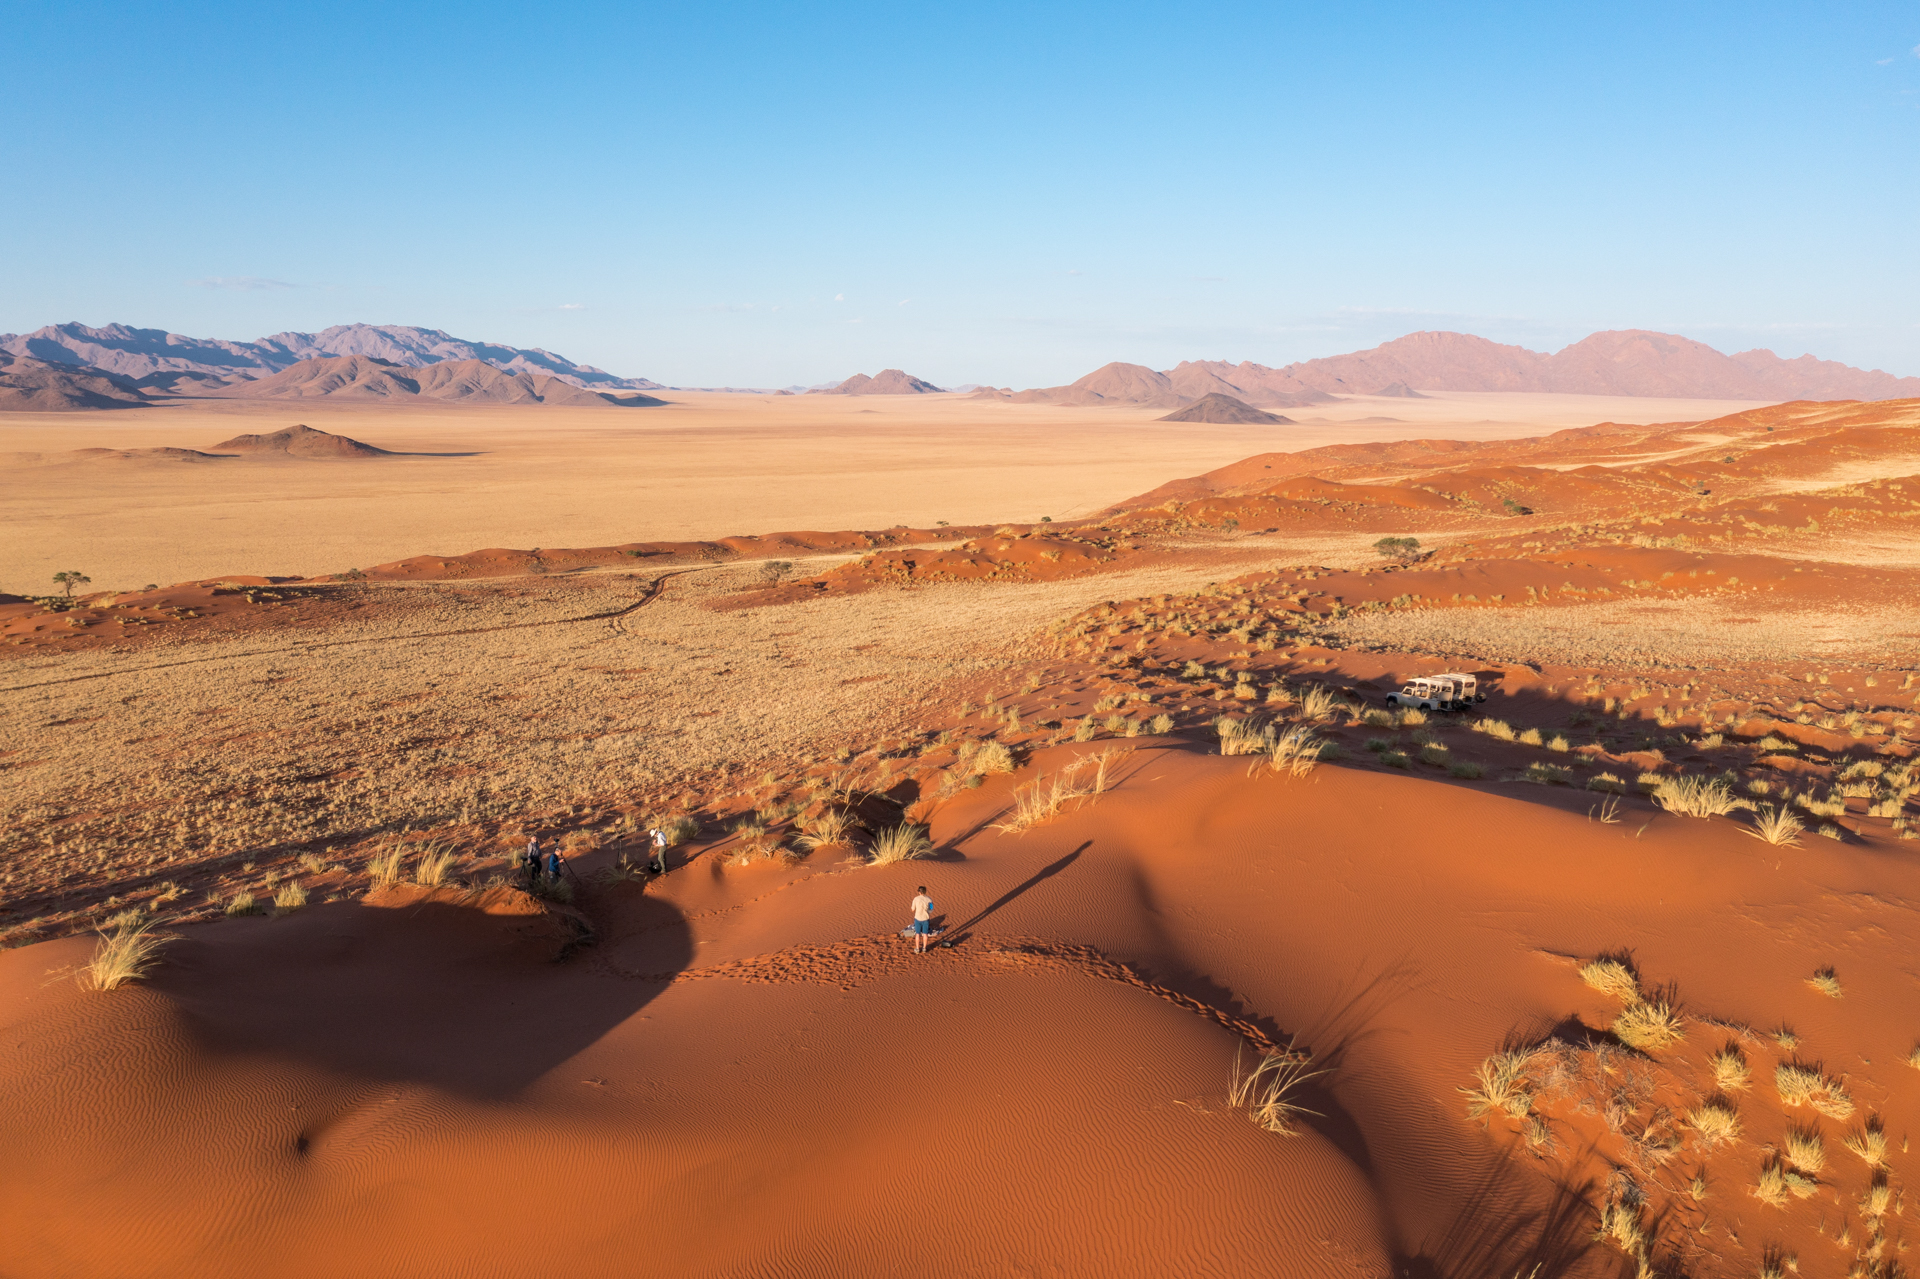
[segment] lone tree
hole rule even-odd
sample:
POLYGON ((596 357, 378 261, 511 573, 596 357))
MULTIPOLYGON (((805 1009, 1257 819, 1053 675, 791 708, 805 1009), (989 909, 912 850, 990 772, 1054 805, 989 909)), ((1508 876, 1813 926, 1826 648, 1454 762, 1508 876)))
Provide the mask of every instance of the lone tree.
POLYGON ((1417 538, 1388 536, 1378 540, 1373 546, 1374 550, 1384 558, 1400 564, 1409 564, 1421 558, 1420 544, 1417 538))
POLYGON ((75 586, 90 584, 90 578, 78 571, 70 571, 56 572, 53 576, 52 580, 63 587, 65 597, 71 599, 75 586))
POLYGON ((793 571, 793 565, 791 561, 766 561, 761 567, 760 574, 762 580, 767 586, 776 585, 793 571))

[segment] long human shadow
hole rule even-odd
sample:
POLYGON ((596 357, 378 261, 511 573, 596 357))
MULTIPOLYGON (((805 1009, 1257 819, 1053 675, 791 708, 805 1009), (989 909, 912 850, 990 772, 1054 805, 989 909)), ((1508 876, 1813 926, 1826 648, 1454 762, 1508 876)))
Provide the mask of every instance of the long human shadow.
POLYGON ((277 918, 242 918, 186 929, 148 981, 153 991, 173 1001, 204 1047, 215 1054, 276 1057, 367 1080, 420 1083, 478 1100, 505 1101, 644 1008, 692 958, 689 928, 678 909, 636 890, 614 903, 588 905, 617 912, 621 931, 645 932, 645 977, 623 976, 579 959, 583 915, 544 913, 515 890, 493 889, 485 898, 461 900, 448 893, 405 904, 327 903, 277 918))
POLYGON ((948 941, 948 945, 957 946, 969 938, 971 929, 1039 884, 1064 870, 1079 858, 1092 843, 1089 839, 1071 852, 1043 868, 978 912, 974 917, 952 929, 953 936, 948 941))

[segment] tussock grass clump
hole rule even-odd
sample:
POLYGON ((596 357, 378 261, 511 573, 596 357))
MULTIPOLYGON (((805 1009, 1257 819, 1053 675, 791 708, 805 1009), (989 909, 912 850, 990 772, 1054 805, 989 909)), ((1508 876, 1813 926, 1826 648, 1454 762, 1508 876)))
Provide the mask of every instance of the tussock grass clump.
POLYGON ((1613 1033, 1623 1043, 1642 1052, 1657 1052, 1684 1040, 1685 1032, 1682 1020, 1666 1000, 1631 1004, 1622 1011, 1613 1024, 1613 1033))
POLYGON ((1283 1136, 1298 1135, 1300 1117, 1319 1114, 1299 1104, 1299 1093, 1307 1082, 1328 1072, 1312 1069, 1312 1055, 1289 1044, 1285 1049, 1265 1053, 1249 1072, 1242 1073, 1240 1054, 1237 1049, 1229 1095, 1229 1104, 1247 1109, 1253 1122, 1266 1131, 1283 1136))
POLYGON ((1538 728, 1529 727, 1518 733, 1516 740, 1524 745, 1540 746, 1544 744, 1543 736, 1538 728))
POLYGON ((1743 833, 1773 845, 1797 846, 1804 826, 1785 804, 1756 807, 1753 827, 1743 833))
POLYGON ((1738 1115, 1729 1102, 1719 1099, 1713 1099, 1688 1112, 1688 1122, 1698 1133, 1703 1145, 1710 1147, 1735 1140, 1740 1134, 1741 1127, 1738 1115))
MULTIPOLYGON (((1306 725, 1296 725, 1279 732, 1268 729, 1262 753, 1266 768, 1274 772, 1284 772, 1296 776, 1303 776, 1312 770, 1324 757, 1325 743, 1306 725)), ((1256 763, 1249 772, 1260 767, 1260 763, 1256 763)))
POLYGON ((273 904, 277 913, 284 913, 299 909, 308 903, 308 890, 299 882, 289 882, 280 888, 273 898, 273 904))
POLYGON ((1484 767, 1478 763, 1471 761, 1455 761, 1448 766, 1449 775, 1456 778, 1472 780, 1484 777, 1484 767))
POLYGON ((1665 810, 1680 815, 1703 818, 1721 815, 1734 811, 1741 804, 1726 783, 1718 779, 1681 777, 1664 780, 1653 792, 1654 801, 1665 810))
POLYGON ((1750 1068, 1744 1056, 1734 1044, 1729 1043, 1710 1058, 1716 1086, 1724 1091, 1742 1091, 1750 1086, 1751 1074, 1750 1068))
POLYGON ((1451 756, 1449 749, 1444 744, 1432 743, 1421 745, 1417 756, 1420 762, 1436 766, 1444 766, 1449 763, 1451 756))
POLYGON ((1835 970, 1830 966, 1818 969, 1805 983, 1828 997, 1838 999, 1843 997, 1844 991, 1835 970))
POLYGON ((97 991, 111 991, 144 977, 159 961, 159 952, 174 937, 150 932, 150 920, 119 926, 110 933, 100 932, 94 955, 79 971, 78 980, 82 988, 97 991))
POLYGON ((450 846, 437 844, 429 846, 420 853, 415 864, 413 879, 416 885, 432 888, 445 885, 458 858, 458 852, 450 846))
POLYGON ((405 853, 403 848, 395 846, 383 854, 378 855, 369 863, 368 872, 372 888, 378 890, 392 887, 400 881, 405 853))
POLYGON ((242 890, 234 895, 225 905, 224 912, 229 917, 245 916, 259 913, 259 907, 252 891, 242 890))
POLYGON ((1893 1202, 1892 1190, 1884 1175, 1877 1175, 1862 1198, 1860 1206, 1863 1215, 1876 1222, 1887 1214, 1893 1202))
POLYGON ((1479 732, 1499 740, 1512 742, 1518 736, 1512 726, 1504 721, 1496 719, 1479 719, 1472 724, 1473 731, 1479 732))
POLYGON ((1884 1168, 1887 1163, 1888 1144, 1886 1135, 1879 1119, 1869 1119, 1860 1131, 1850 1134, 1843 1139, 1843 1147, 1867 1164, 1870 1169, 1884 1168))
POLYGON ((1321 720, 1338 714, 1348 703, 1323 685, 1308 685, 1299 696, 1299 716, 1306 720, 1321 720))
POLYGON ((1123 759, 1132 752, 1109 749, 1096 755, 1081 756, 1052 775, 1042 775, 1014 792, 1014 805, 1003 820, 993 828, 1012 834, 1018 834, 1055 816, 1075 801, 1095 798, 1110 789, 1110 772, 1117 759, 1123 759))
POLYGON ((1479 1087, 1459 1089, 1467 1098, 1470 1117, 1479 1118, 1498 1113, 1517 1118, 1527 1115, 1531 1107, 1532 1094, 1527 1085, 1528 1065, 1532 1054, 1518 1050, 1508 1050, 1486 1058, 1475 1071, 1479 1087))
POLYGON ((1847 1119, 1854 1113, 1854 1104, 1844 1087, 1815 1068, 1798 1063, 1780 1063, 1775 1070, 1776 1091, 1783 1105, 1789 1107, 1807 1105, 1832 1118, 1847 1119))
POLYGON ((1920 1046, 1915 1046, 1910 1052, 1906 1060, 1906 1064, 1915 1069, 1920 1071, 1920 1046))
POLYGON ((850 842, 851 820, 845 811, 828 809, 802 823, 803 832, 795 842, 810 851, 826 847, 846 845, 850 842))
POLYGON ((1629 967, 1620 960, 1602 957, 1591 961, 1578 971, 1585 985, 1625 1003, 1638 1003, 1641 997, 1639 980, 1629 967))
POLYGON ((869 852, 869 865, 877 866, 924 858, 932 853, 933 847, 922 827, 909 823, 902 824, 883 830, 876 835, 869 852))
POLYGON ((1770 1206, 1782 1207, 1786 1204, 1788 1194, 1785 1168, 1777 1161, 1768 1163, 1761 1168, 1757 1184, 1751 1190, 1752 1195, 1770 1206))
POLYGON ((1625 780, 1610 772, 1601 772, 1588 779, 1585 785, 1589 790, 1612 793, 1624 793, 1629 789, 1625 780))
POLYGON ((1826 1160, 1823 1138, 1817 1130, 1796 1128, 1789 1128, 1784 1135, 1784 1149, 1787 1160, 1798 1169, 1808 1173, 1817 1173, 1824 1169, 1826 1160))
POLYGON ((1174 722, 1171 716, 1165 713, 1158 713, 1148 723, 1148 731, 1154 736, 1162 736, 1171 732, 1174 726, 1174 722))
POLYGON ((1012 752, 1005 744, 996 740, 983 741, 971 754, 968 763, 974 772, 980 774, 1011 774, 1015 767, 1012 752))

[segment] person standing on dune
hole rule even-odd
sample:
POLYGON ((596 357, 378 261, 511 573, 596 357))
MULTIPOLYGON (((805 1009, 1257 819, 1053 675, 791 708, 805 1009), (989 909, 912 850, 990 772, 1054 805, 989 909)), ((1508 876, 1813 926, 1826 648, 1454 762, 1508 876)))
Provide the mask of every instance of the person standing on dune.
POLYGON ((663 876, 666 872, 666 853, 668 845, 668 840, 664 831, 658 828, 653 828, 649 832, 654 852, 653 857, 653 870, 655 874, 663 876))
POLYGON ((919 954, 924 952, 933 930, 931 914, 933 901, 927 894, 927 887, 923 885, 918 887, 916 896, 912 901, 915 953, 919 954))
POLYGON ((534 833, 530 837, 524 853, 524 861, 529 891, 537 888, 541 869, 541 846, 538 834, 534 833))

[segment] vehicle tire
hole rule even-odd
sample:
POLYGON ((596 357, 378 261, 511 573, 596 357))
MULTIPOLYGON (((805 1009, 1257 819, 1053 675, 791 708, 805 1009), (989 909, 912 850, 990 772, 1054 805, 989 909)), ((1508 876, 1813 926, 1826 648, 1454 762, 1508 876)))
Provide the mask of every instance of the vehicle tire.
POLYGON ((1385 699, 1385 704, 1389 706, 1398 706, 1398 700, 1397 695, 1389 694, 1385 699))

